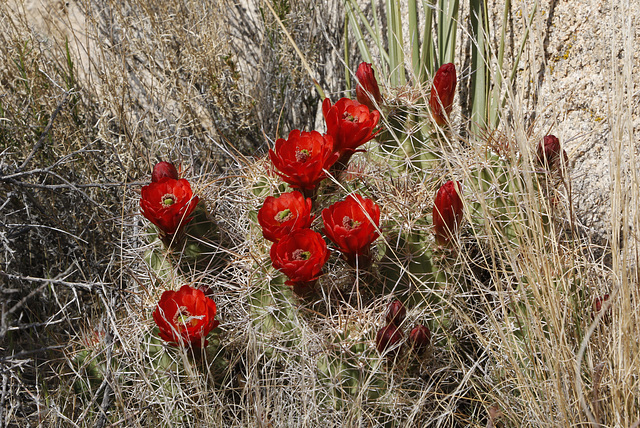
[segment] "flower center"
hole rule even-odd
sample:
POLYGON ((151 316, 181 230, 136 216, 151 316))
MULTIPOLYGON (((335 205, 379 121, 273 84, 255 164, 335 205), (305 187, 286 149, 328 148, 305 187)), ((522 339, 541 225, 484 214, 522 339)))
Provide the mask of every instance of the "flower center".
POLYGON ((311 252, 302 250, 303 249, 298 249, 293 252, 293 259, 299 261, 305 260, 309 260, 311 255, 311 252))
POLYGON ((343 219, 342 224, 343 222, 343 227, 348 230, 352 230, 360 226, 361 223, 352 219, 347 216, 346 215, 343 219))
POLYGON ((181 306, 176 313, 173 320, 175 325, 180 328, 184 327, 185 328, 193 327, 197 325, 198 321, 204 318, 204 315, 197 316, 191 315, 187 308, 185 306, 181 306))
POLYGON ((285 222, 289 220, 293 217, 293 215, 290 209, 286 209, 277 213, 275 217, 274 216, 275 220, 281 223, 285 222))
POLYGON ((175 195, 171 194, 166 194, 162 197, 161 201, 161 205, 164 207, 167 207, 173 205, 177 199, 175 195))
POLYGON ((295 158, 296 156, 296 161, 301 162, 306 162, 309 158, 311 156, 311 152, 309 150, 305 149, 301 149, 301 150, 296 151, 295 158))
POLYGON ((343 114, 343 120, 352 122, 357 123, 358 123, 358 118, 345 111, 343 114))

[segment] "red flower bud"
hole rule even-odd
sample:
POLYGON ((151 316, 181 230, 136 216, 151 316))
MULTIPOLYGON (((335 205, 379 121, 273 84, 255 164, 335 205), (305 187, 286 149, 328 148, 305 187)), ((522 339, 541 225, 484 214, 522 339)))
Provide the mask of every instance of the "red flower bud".
POLYGON ((448 181, 437 192, 434 203, 433 214, 433 224, 435 233, 436 241, 439 245, 447 245, 457 231, 462 221, 463 205, 461 197, 462 188, 460 182, 448 181))
POLYGON ((412 329, 409 335, 409 342, 414 350, 417 352, 421 352, 425 350, 429 346, 431 339, 431 333, 428 327, 423 325, 418 325, 412 329))
POLYGON ((192 346, 196 347, 207 346, 208 342, 205 338, 211 330, 217 327, 219 322, 214 319, 216 314, 216 305, 213 300, 207 297, 201 290, 193 288, 188 285, 183 285, 178 292, 170 290, 164 292, 153 314, 154 319, 159 328, 160 337, 174 346, 192 346))
POLYGON ((379 105, 382 101, 379 86, 375 76, 375 72, 372 68, 371 64, 365 62, 361 62, 356 73, 357 84, 356 89, 356 97, 359 103, 364 104, 372 110, 376 110, 373 100, 379 105))
POLYGON ((156 164, 154 167, 152 174, 152 182, 158 182, 164 178, 169 178, 177 180, 179 177, 176 168, 172 163, 163 161, 156 164))
POLYGON ((157 182, 154 182, 142 188, 141 193, 140 205, 142 214, 162 231, 165 235, 173 235, 191 220, 190 216, 199 201, 198 197, 193 195, 189 182, 183 178, 178 180, 166 177, 157 182))
POLYGON ((568 162, 568 157, 566 151, 562 149, 558 138, 553 135, 547 135, 539 144, 537 150, 537 157, 540 164, 550 169, 556 169, 558 163, 561 159, 565 162, 568 162))
POLYGON ((451 63, 443 65, 438 69, 434 78, 429 101, 432 114, 437 124, 441 126, 447 123, 447 118, 452 109, 457 81, 455 65, 451 63))
POLYGON ((389 350, 389 357, 394 358, 398 353, 401 346, 396 346, 403 340, 403 332, 393 324, 389 324, 378 331, 376 338, 376 346, 379 353, 382 354, 389 350))
POLYGON ((327 133, 333 137, 334 141, 334 149, 340 156, 338 162, 342 167, 346 166, 351 156, 356 152, 357 148, 369 141, 375 137, 374 129, 377 125, 380 118, 380 113, 376 110, 372 111, 365 105, 347 98, 342 98, 332 105, 330 100, 326 98, 323 103, 322 107, 327 127, 327 133))
MULTIPOLYGON (((608 293, 594 299, 592 310, 592 318, 595 318, 598 314, 605 306, 610 297, 608 293)), ((604 316, 605 321, 610 320, 611 307, 609 306, 604 316)))
POLYGON ((337 245, 339 250, 344 254, 348 262, 355 266, 357 256, 363 256, 361 260, 367 266, 368 262, 370 245, 379 235, 378 230, 380 219, 380 209, 372 200, 364 198, 357 194, 347 196, 346 200, 338 202, 322 211, 322 217, 326 236, 337 245))
POLYGON ((330 255, 325 242, 320 234, 310 229, 301 229, 292 232, 271 246, 270 255, 274 267, 289 277, 285 284, 293 286, 302 283, 307 283, 314 282, 320 276, 322 268, 328 259, 330 255))
POLYGON ((296 188, 304 190, 312 190, 322 180, 327 176, 324 170, 328 170, 335 162, 338 157, 335 152, 332 136, 322 135, 316 131, 308 132, 302 132, 298 130, 292 130, 287 139, 278 139, 275 144, 275 150, 269 150, 269 156, 274 166, 278 169, 277 174, 286 182, 296 188))
POLYGON ((393 324, 399 327, 405 318, 406 314, 406 308, 400 300, 395 300, 388 306, 388 311, 386 316, 386 320, 388 324, 393 324))
POLYGON ((311 209, 312 203, 311 199, 305 199, 303 195, 297 191, 285 193, 277 197, 268 196, 263 205, 258 212, 258 221, 262 228, 264 238, 275 243, 293 231, 310 227, 314 218, 311 214, 311 209))

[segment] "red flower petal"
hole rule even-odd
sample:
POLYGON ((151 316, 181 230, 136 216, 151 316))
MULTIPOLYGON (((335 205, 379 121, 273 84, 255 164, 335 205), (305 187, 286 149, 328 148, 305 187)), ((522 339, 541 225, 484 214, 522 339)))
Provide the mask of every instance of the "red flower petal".
POLYGON ((328 259, 330 254, 324 241, 320 234, 310 229, 302 229, 293 232, 272 245, 270 252, 272 263, 274 267, 284 273, 289 279, 286 284, 291 285, 294 283, 304 283, 316 280, 321 274, 322 268, 328 259))
POLYGON ((274 150, 269 150, 269 156, 273 164, 277 169, 276 173, 286 182, 297 189, 314 189, 317 184, 326 177, 326 172, 338 158, 334 153, 333 140, 331 136, 321 134, 316 131, 308 132, 302 132, 298 130, 292 130, 287 139, 277 139, 274 150))
POLYGON ((163 232, 168 235, 174 234, 191 220, 190 216, 199 201, 199 197, 193 197, 192 191, 188 181, 184 179, 177 180, 170 178, 163 178, 158 182, 154 182, 142 188, 140 203, 142 214, 163 232))
POLYGON ((159 334, 162 339, 175 346, 182 344, 200 347, 204 339, 213 328, 217 327, 218 321, 213 320, 216 314, 216 306, 212 299, 205 296, 203 292, 184 284, 177 292, 170 290, 164 292, 153 314, 154 319, 159 328, 159 334))
POLYGON ((356 89, 356 97, 359 102, 372 110, 376 110, 373 100, 378 104, 382 103, 382 98, 377 80, 376 81, 375 73, 370 63, 361 62, 356 73, 356 78, 358 82, 356 89))
POLYGON ((434 78, 429 101, 432 114, 437 124, 441 126, 447 122, 447 118, 452 109, 457 80, 455 65, 451 63, 443 65, 438 69, 434 78))
POLYGON ((433 223, 436 241, 440 245, 447 245, 457 231, 462 221, 463 207, 461 196, 461 183, 457 182, 447 181, 437 192, 434 203, 433 214, 433 223))
POLYGON ((263 205, 258 212, 258 221, 262 228, 263 236, 270 241, 275 242, 286 236, 293 231, 310 227, 314 218, 311 214, 312 203, 311 199, 305 199, 303 195, 297 191, 285 193, 276 198, 271 196, 267 197, 263 205))
POLYGON ((333 106, 328 98, 323 101, 323 112, 327 126, 327 133, 333 137, 334 141, 334 150, 342 156, 346 152, 353 153, 359 147, 375 137, 374 129, 377 125, 381 114, 377 110, 369 111, 368 107, 350 99, 346 98, 341 98, 333 106))
POLYGON ((350 196, 344 201, 337 202, 322 212, 325 233, 329 239, 337 245, 339 250, 346 255, 354 256, 360 254, 368 253, 369 246, 379 235, 378 230, 380 218, 380 209, 372 200, 366 199, 359 195, 355 194, 350 196))

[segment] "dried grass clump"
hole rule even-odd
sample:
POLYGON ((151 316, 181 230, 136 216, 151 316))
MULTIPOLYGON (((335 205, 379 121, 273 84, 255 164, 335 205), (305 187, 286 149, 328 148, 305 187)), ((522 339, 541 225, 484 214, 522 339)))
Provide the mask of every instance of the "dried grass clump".
MULTIPOLYGON (((639 326, 638 191, 638 176, 612 173, 617 183, 611 194, 618 210, 612 214, 611 263, 605 264, 573 214, 570 179, 547 181, 533 159, 538 138, 525 133, 522 122, 504 123, 498 133, 473 140, 454 131, 423 136, 417 128, 409 132, 410 151, 388 154, 386 147, 370 142, 367 154, 356 154, 343 178, 325 183, 319 204, 328 204, 357 189, 376 201, 382 209, 381 236, 373 247, 374 265, 370 273, 356 272, 337 256, 331 257, 314 297, 297 298, 273 268, 255 216, 265 197, 285 190, 264 157, 245 154, 262 143, 261 126, 269 140, 292 127, 312 127, 317 99, 276 22, 265 13, 263 21, 263 54, 262 95, 247 87, 246 59, 223 40, 225 17, 211 4, 132 1, 85 2, 69 6, 87 15, 87 27, 65 43, 43 39, 20 8, 0 20, 0 49, 7 61, 1 65, 0 125, 2 206, 0 336, 0 421, 7 425, 132 426, 571 426, 575 425, 632 426, 639 420, 637 342, 639 326), (182 251, 167 251, 139 212, 139 190, 156 159, 178 161, 202 204, 192 226, 205 230, 182 251), (217 304, 220 327, 209 336, 210 346, 203 351, 168 347, 159 339, 151 315, 162 292, 186 284, 206 288, 217 304), (402 329, 421 323, 433 330, 433 345, 419 358, 405 348, 394 360, 378 354, 374 341, 389 302, 401 298, 409 310, 402 329), (451 250, 436 249, 429 219, 436 190, 446 178, 464 182, 465 218, 457 245, 451 250), (610 294, 609 305, 596 314, 592 308, 595 297, 610 294)), ((306 42, 304 3, 277 1, 273 6, 305 55, 325 42, 313 31, 306 42)), ((628 106, 612 101, 612 109, 619 113, 612 153, 635 142, 628 106)), ((397 100, 411 114, 425 109, 415 103, 429 88, 413 88, 417 96, 397 100)), ((618 94, 632 93, 629 67, 614 88, 618 94)), ((514 96, 504 117, 519 118, 523 114, 514 96)), ((321 63, 328 51, 320 50, 307 60, 321 63)), ((633 154, 622 167, 632 171, 637 163, 633 154)), ((419 124, 430 119, 416 114, 419 124)))

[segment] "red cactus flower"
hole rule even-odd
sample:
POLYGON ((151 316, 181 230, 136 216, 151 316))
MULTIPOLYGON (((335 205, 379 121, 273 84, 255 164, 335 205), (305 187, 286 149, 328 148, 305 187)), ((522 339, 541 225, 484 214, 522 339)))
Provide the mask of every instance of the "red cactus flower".
POLYGON ((557 164, 561 159, 565 162, 569 161, 566 151, 562 149, 558 138, 553 135, 547 135, 540 142, 537 149, 537 159, 540 164, 554 170, 557 166, 557 164))
POLYGON ((380 113, 376 110, 372 111, 365 105, 347 98, 342 98, 332 105, 330 100, 326 98, 323 103, 322 107, 327 127, 327 133, 333 137, 334 141, 334 149, 340 156, 337 163, 344 168, 355 151, 361 146, 375 137, 374 129, 377 125, 380 118, 380 113))
POLYGON ((285 193, 277 197, 268 196, 263 205, 258 212, 258 221, 262 228, 264 238, 275 243, 286 236, 292 231, 302 229, 309 228, 314 218, 311 214, 312 203, 311 199, 305 199, 303 195, 297 191, 285 193))
POLYGON ((401 330, 394 324, 389 324, 378 331, 376 338, 376 346, 379 353, 382 354, 389 350, 388 357, 394 358, 400 350, 401 345, 397 347, 397 344, 401 342, 404 336, 401 330))
POLYGON ((441 126, 447 123, 447 118, 452 109, 457 81, 455 65, 451 63, 443 65, 438 69, 434 78, 429 101, 432 114, 437 124, 441 126))
POLYGON ((217 327, 219 322, 214 319, 216 314, 216 305, 213 300, 205 296, 203 291, 184 285, 177 291, 168 290, 164 292, 153 314, 154 319, 159 328, 160 337, 174 346, 191 346, 196 347, 207 346, 208 342, 205 338, 211 330, 217 327))
POLYGON ((275 144, 275 150, 269 150, 269 156, 274 166, 278 169, 277 174, 286 182, 296 188, 304 190, 313 190, 319 182, 326 177, 325 170, 329 169, 337 159, 332 137, 327 135, 322 135, 316 131, 308 132, 302 132, 298 130, 292 130, 289 134, 287 139, 278 139, 275 144))
POLYGON ((292 232, 271 246, 270 255, 274 267, 286 275, 290 279, 284 283, 293 286, 315 282, 320 275, 323 267, 329 257, 329 253, 326 243, 320 234, 310 229, 301 229, 292 232))
POLYGON ((356 73, 357 84, 356 89, 356 97, 359 103, 366 105, 371 110, 376 110, 373 100, 379 105, 382 101, 382 98, 377 80, 376 81, 375 73, 370 63, 361 62, 356 73))
POLYGON ((400 300, 395 300, 388 306, 388 311, 386 316, 386 320, 388 324, 393 324, 397 326, 400 326, 405 318, 406 314, 406 308, 400 300))
POLYGON ((447 245, 458 230, 462 220, 463 205, 461 197, 462 186, 460 182, 449 181, 440 187, 435 198, 433 212, 433 224, 435 233, 436 241, 439 245, 447 245))
POLYGON ((193 195, 189 182, 183 178, 178 180, 166 177, 157 182, 154 182, 142 188, 140 203, 142 214, 162 231, 165 235, 173 235, 191 220, 190 216, 198 203, 199 198, 193 195))
POLYGON ((414 350, 417 352, 421 352, 425 350, 429 346, 431 339, 431 333, 428 327, 423 325, 419 325, 414 327, 411 331, 409 335, 409 342, 414 350))
POLYGON ((152 174, 152 182, 158 182, 164 178, 169 178, 177 180, 179 178, 177 169, 172 163, 163 161, 156 164, 154 167, 152 174))
POLYGON ((379 236, 378 229, 380 221, 380 209, 372 200, 366 199, 357 194, 350 195, 343 201, 338 202, 322 211, 322 217, 326 236, 337 245, 339 250, 343 253, 350 264, 354 266, 359 255, 358 266, 366 267, 369 256, 370 244, 379 236))

